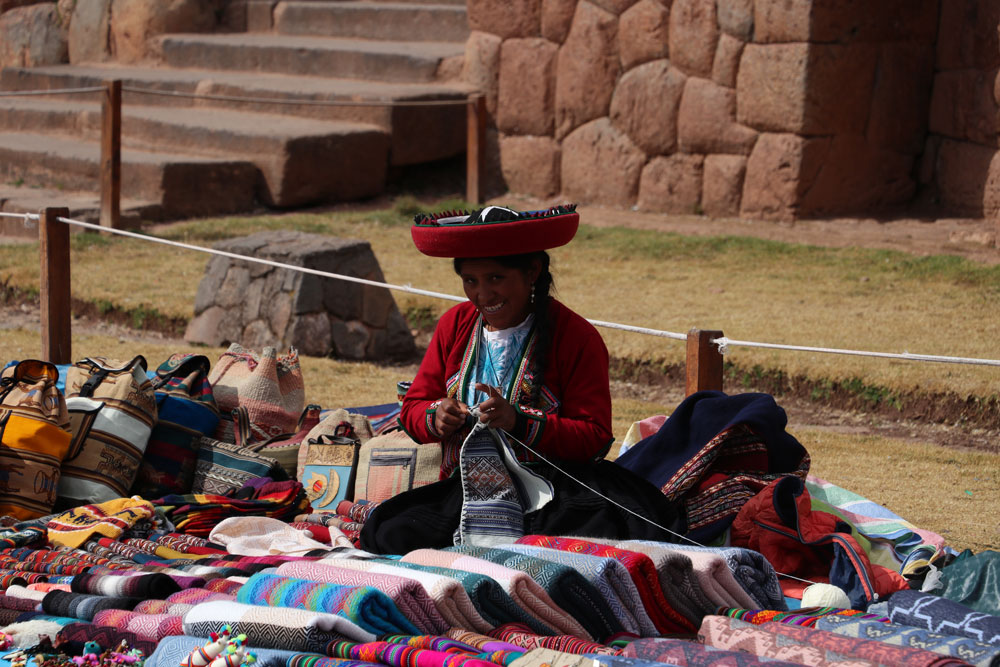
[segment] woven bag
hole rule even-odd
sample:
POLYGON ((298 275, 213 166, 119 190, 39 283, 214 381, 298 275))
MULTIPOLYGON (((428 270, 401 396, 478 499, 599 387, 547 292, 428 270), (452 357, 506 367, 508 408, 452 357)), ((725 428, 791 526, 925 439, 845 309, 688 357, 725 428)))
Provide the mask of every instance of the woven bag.
MULTIPOLYGON (((278 356, 274 347, 265 347, 260 354, 234 343, 220 358, 208 377, 213 389, 215 400, 221 415, 229 415, 237 408, 244 407, 249 417, 252 434, 250 441, 261 442, 281 434, 292 432, 305 406, 305 396, 303 380, 296 350, 292 348, 287 355, 278 356)), ((221 419, 216 432, 215 439, 235 443, 231 419, 221 419)))
POLYGON ((361 448, 355 487, 355 501, 362 500, 381 502, 404 492, 439 481, 442 456, 440 443, 421 444, 414 441, 403 430, 396 430, 375 437, 365 442, 361 448))
POLYGON ((320 422, 321 409, 319 405, 309 404, 302 413, 294 433, 283 434, 265 441, 259 450, 263 455, 276 459, 291 479, 297 479, 297 468, 300 450, 307 437, 320 422))
POLYGON ((241 488, 251 480, 268 477, 276 481, 284 481, 289 478, 278 461, 259 453, 264 443, 250 444, 249 439, 248 416, 245 408, 238 408, 233 415, 235 443, 224 442, 206 437, 200 439, 196 465, 191 490, 194 494, 206 494, 225 495, 241 488))
POLYGON ((337 428, 334 434, 321 434, 317 440, 308 440, 302 481, 304 490, 314 510, 335 510, 340 501, 353 498, 361 442, 350 423, 344 420, 337 428))
POLYGON ((336 435, 340 430, 342 424, 346 423, 350 425, 354 436, 363 444, 375 435, 370 421, 365 415, 349 412, 343 409, 330 410, 315 427, 308 432, 298 452, 297 461, 294 478, 304 483, 304 469, 308 454, 310 443, 318 442, 323 435, 336 435))
POLYGON ((0 378, 0 515, 7 514, 20 519, 33 519, 51 513, 56 497, 62 462, 70 448, 69 416, 63 394, 57 389, 58 369, 50 363, 37 360, 25 360, 6 368, 0 378))
POLYGON ((79 361, 68 369, 66 383, 66 398, 73 438, 69 454, 63 462, 57 503, 63 507, 99 503, 127 496, 135 480, 157 416, 157 409, 152 385, 146 374, 146 359, 138 356, 127 362, 95 357, 79 361))

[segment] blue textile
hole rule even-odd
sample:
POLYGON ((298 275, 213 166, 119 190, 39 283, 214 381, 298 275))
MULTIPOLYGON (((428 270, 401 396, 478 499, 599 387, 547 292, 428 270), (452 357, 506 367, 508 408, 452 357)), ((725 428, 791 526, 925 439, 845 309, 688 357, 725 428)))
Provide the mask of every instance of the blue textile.
POLYGON ((938 596, 911 590, 904 590, 893 594, 889 599, 888 615, 891 622, 927 629, 936 633, 969 637, 983 643, 1000 645, 1000 617, 975 611, 965 606, 938 596))

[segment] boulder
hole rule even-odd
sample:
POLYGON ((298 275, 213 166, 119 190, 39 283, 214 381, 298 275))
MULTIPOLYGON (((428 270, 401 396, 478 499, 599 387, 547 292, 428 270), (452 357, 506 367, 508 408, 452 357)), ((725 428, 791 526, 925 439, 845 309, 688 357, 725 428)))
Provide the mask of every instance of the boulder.
POLYGON ((662 59, 639 65, 622 76, 615 89, 610 109, 611 123, 648 155, 670 154, 677 148, 677 117, 686 78, 679 70, 671 67, 669 61, 662 59))
POLYGON ((557 62, 556 105, 556 137, 562 138, 584 123, 607 114, 614 87, 620 72, 620 60, 617 41, 617 17, 587 1, 580 1, 568 37, 560 49, 557 62))
POLYGON ((497 112, 497 127, 502 133, 516 135, 551 135, 554 129, 555 117, 554 103, 555 97, 555 70, 558 45, 541 38, 513 38, 503 41, 500 52, 499 94, 497 112))
POLYGON ((75 64, 104 61, 110 58, 109 35, 111 8, 111 0, 90 0, 86 2, 74 2, 70 16, 68 35, 68 53, 70 63, 75 64))
POLYGON ((737 96, 737 121, 760 131, 801 133, 803 129, 804 105, 804 93, 808 84, 807 69, 809 54, 809 45, 802 43, 788 44, 747 44, 743 51, 739 66, 736 86, 737 96))
POLYGON ((639 64, 652 60, 666 58, 669 52, 669 9, 657 0, 641 0, 622 13, 619 19, 618 40, 621 53, 621 61, 623 68, 627 70, 639 64))
POLYGON ((928 115, 926 111, 930 107, 931 91, 934 74, 934 58, 933 45, 908 42, 898 42, 882 45, 878 58, 878 75, 875 79, 872 94, 872 103, 867 123, 866 138, 872 145, 914 155, 921 153, 928 126, 928 115))
POLYGON ((801 192, 807 190, 822 166, 822 158, 827 152, 829 139, 810 139, 793 134, 769 134, 760 135, 747 162, 740 212, 740 217, 770 220, 793 220, 798 216, 801 192))
POLYGON ((653 158, 642 171, 638 201, 638 209, 646 211, 679 214, 694 214, 702 212, 700 206, 704 157, 700 155, 675 154, 653 158))
POLYGON ((941 203, 956 215, 993 217, 1000 212, 1000 151, 973 143, 945 139, 941 143, 938 153, 936 180, 941 203))
POLYGON ((32 67, 65 63, 68 59, 67 33, 60 24, 56 2, 47 2, 33 5, 12 8, 0 15, 0 67, 32 67))
POLYGON ((711 76, 719 30, 716 16, 715 3, 710 0, 674 0, 670 12, 669 39, 671 63, 687 74, 707 77, 711 76))
POLYGON ((543 38, 558 44, 562 44, 568 35, 576 8, 577 0, 542 0, 541 17, 541 33, 543 38))
POLYGON ((712 69, 712 80, 720 85, 735 89, 737 80, 739 65, 745 42, 728 34, 723 33, 720 37, 717 47, 712 69))
POLYGON ((701 207, 704 213, 711 217, 735 217, 739 215, 742 192, 746 169, 747 157, 735 155, 707 155, 704 160, 701 200, 701 207))
POLYGON ((560 162, 561 152, 559 143, 550 137, 534 136, 500 136, 500 156, 504 179, 510 192, 541 198, 552 197, 560 192, 560 162))
POLYGON ((934 80, 930 109, 929 126, 931 131, 953 139, 970 141, 994 148, 998 147, 998 132, 1000 128, 1000 108, 993 94, 995 73, 972 69, 939 72, 934 80))
POLYGON ((495 35, 478 31, 473 31, 466 42, 462 77, 469 85, 485 94, 487 110, 491 116, 496 117, 499 91, 500 51, 502 39, 495 35))
POLYGON ((705 79, 690 76, 686 82, 678 113, 677 130, 679 148, 682 152, 707 154, 724 153, 749 155, 757 138, 759 132, 735 122, 736 108, 736 92, 705 79))
POLYGON ((116 60, 121 63, 135 63, 149 59, 153 54, 152 38, 169 33, 193 33, 211 31, 217 26, 217 10, 222 10, 223 0, 112 0, 110 30, 111 48, 116 60))
POLYGON ((815 3, 811 0, 784 0, 780 2, 756 2, 754 7, 753 24, 753 34, 754 42, 761 44, 773 43, 806 42, 810 41, 810 13, 815 3))
POLYGON ((0 15, 12 9, 29 5, 38 4, 44 0, 0 0, 0 15))
POLYGON ((992 69, 1000 67, 1000 47, 997 27, 1000 22, 1000 4, 992 0, 942 0, 937 42, 937 68, 942 71, 971 68, 982 69, 992 69))
POLYGON ((542 0, 467 0, 466 6, 470 30, 491 33, 503 38, 520 37, 540 37, 542 0))
POLYGON ((591 2, 601 8, 616 15, 620 15, 621 14, 635 4, 637 0, 588 0, 591 2))
MULTIPOLYGON (((882 0, 873 3, 866 0, 783 0, 779 2, 756 2, 754 16, 754 42, 771 43, 806 41, 821 43, 884 42, 899 39, 910 39, 933 43, 937 33, 938 0, 882 0)), ((940 4, 944 7, 953 0, 946 0, 940 4)))
POLYGON ((578 128, 562 142, 561 174, 563 195, 568 199, 581 202, 595 202, 615 206, 631 206, 635 201, 645 157, 642 151, 632 143, 626 135, 615 128, 607 118, 601 118, 578 128))
POLYGON ((719 27, 723 32, 744 42, 751 41, 754 35, 754 0, 716 0, 716 11, 719 27))

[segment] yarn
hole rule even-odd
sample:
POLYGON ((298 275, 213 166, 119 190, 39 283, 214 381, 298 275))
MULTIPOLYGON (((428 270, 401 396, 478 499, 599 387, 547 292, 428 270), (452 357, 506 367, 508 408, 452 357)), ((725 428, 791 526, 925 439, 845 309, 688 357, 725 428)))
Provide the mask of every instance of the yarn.
POLYGON ((840 588, 831 584, 817 583, 809 586, 805 589, 802 597, 801 604, 803 608, 810 607, 831 607, 841 609, 852 609, 850 600, 845 592, 840 588))

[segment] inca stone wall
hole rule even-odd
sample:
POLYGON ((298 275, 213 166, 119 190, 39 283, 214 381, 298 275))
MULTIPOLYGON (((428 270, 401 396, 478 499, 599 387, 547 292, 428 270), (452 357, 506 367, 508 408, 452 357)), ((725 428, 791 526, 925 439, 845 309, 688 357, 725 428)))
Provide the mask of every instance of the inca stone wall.
POLYGON ((972 183, 990 181, 998 125, 993 87, 997 60, 997 0, 683 0, 468 0, 471 35, 466 52, 466 78, 484 90, 497 133, 496 153, 507 187, 518 193, 632 207, 648 211, 778 219, 873 212, 913 200, 920 180, 932 187, 940 185, 946 203, 975 200, 975 193, 951 192, 971 179, 954 166, 974 154, 972 183), (924 157, 936 142, 941 148, 935 161, 924 157), (928 116, 938 137, 928 142, 928 116), (940 117, 950 114, 947 132, 940 117), (938 40, 939 26, 950 38, 938 40))
MULTIPOLYGON (((311 356, 332 356, 352 360, 375 360, 409 358, 416 352, 413 337, 389 290, 215 255, 209 262, 197 292, 194 317, 185 332, 185 341, 216 346, 234 342, 256 349, 271 346, 280 348, 295 347, 303 354, 311 356)), ((380 282, 385 280, 368 242, 330 237, 291 231, 276 231, 255 234, 218 243, 213 247, 227 252, 380 282)))

